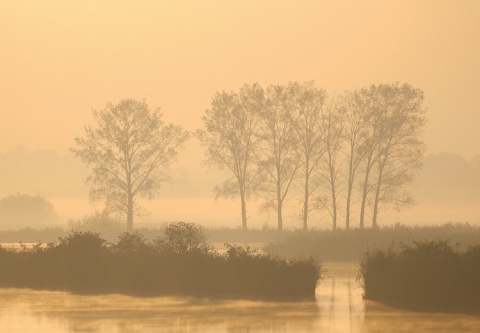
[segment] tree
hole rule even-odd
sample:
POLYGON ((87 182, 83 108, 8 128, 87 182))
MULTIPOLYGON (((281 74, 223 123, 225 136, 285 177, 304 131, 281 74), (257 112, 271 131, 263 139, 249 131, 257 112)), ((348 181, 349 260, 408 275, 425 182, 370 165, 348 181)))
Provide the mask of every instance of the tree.
POLYGON ((325 151, 325 145, 323 139, 323 133, 319 125, 326 103, 326 94, 325 90, 316 88, 313 82, 309 82, 302 84, 296 83, 289 83, 289 89, 295 97, 295 108, 291 109, 290 117, 295 130, 298 141, 298 148, 302 155, 303 185, 303 200, 302 217, 304 230, 308 230, 308 223, 309 213, 315 205, 309 200, 318 188, 319 183, 312 182, 314 173, 320 163, 325 151))
POLYGON ((421 136, 426 123, 425 110, 422 106, 424 95, 422 91, 407 84, 399 85, 397 84, 377 86, 379 104, 376 111, 380 113, 380 122, 377 148, 376 169, 376 179, 373 203, 372 224, 374 228, 378 226, 378 215, 381 204, 393 204, 396 209, 407 207, 413 204, 413 199, 407 191, 402 191, 402 187, 413 180, 413 171, 421 167, 425 148, 421 136))
POLYGON ((328 188, 327 195, 317 197, 318 205, 327 209, 332 219, 332 229, 336 230, 337 226, 339 197, 339 185, 338 176, 343 162, 338 160, 342 147, 342 113, 338 110, 333 100, 327 109, 326 107, 318 120, 319 124, 319 130, 322 135, 322 140, 325 147, 324 157, 319 165, 319 173, 326 183, 328 188))
POLYGON ((261 149, 258 154, 263 158, 260 162, 263 171, 266 175, 265 185, 263 190, 266 195, 266 200, 262 207, 264 210, 275 209, 277 213, 278 230, 282 232, 283 226, 283 207, 292 184, 302 163, 301 153, 298 147, 298 141, 294 124, 291 117, 297 107, 292 89, 292 86, 269 86, 267 90, 264 107, 260 111, 260 125, 258 135, 262 139, 261 149))
POLYGON ((206 111, 206 115, 202 118, 205 128, 196 132, 197 137, 206 149, 206 163, 220 169, 227 168, 234 176, 223 182, 222 186, 215 187, 215 197, 231 197, 240 196, 241 207, 242 229, 247 230, 247 218, 246 201, 255 189, 258 182, 258 170, 255 152, 258 146, 258 138, 254 134, 257 129, 259 120, 258 115, 258 109, 263 97, 264 92, 258 84, 243 86, 238 93, 230 92, 217 93, 213 99, 211 108, 206 111))
POLYGON ((36 195, 22 194, 18 194, 4 197, 0 200, 0 220, 3 227, 13 228, 30 227, 35 226, 40 227, 52 225, 58 221, 58 217, 51 202, 41 195, 36 195))
POLYGON ((339 107, 343 119, 342 136, 344 142, 346 146, 345 149, 347 169, 344 175, 346 180, 345 226, 347 230, 350 228, 351 220, 351 212, 353 193, 355 186, 355 179, 360 166, 364 159, 367 150, 362 148, 365 144, 368 130, 367 126, 368 114, 368 102, 358 90, 353 92, 347 92, 340 98, 339 107))
POLYGON ((362 156, 362 164, 364 176, 363 181, 361 184, 361 201, 359 222, 360 228, 364 228, 366 210, 368 202, 367 199, 374 187, 371 183, 370 178, 377 156, 377 147, 379 144, 380 140, 379 136, 381 123, 381 112, 378 112, 379 109, 377 93, 377 87, 373 85, 368 88, 363 88, 360 90, 355 92, 360 100, 362 100, 362 108, 357 110, 357 112, 362 113, 366 126, 363 139, 358 147, 358 154, 362 156))
POLYGON ((107 210, 126 214, 127 231, 133 230, 133 222, 139 211, 138 197, 143 196, 149 199, 155 197, 163 181, 168 179, 165 169, 175 160, 179 150, 188 137, 188 133, 179 126, 171 124, 165 126, 159 109, 151 110, 144 101, 140 101, 133 99, 124 99, 115 105, 108 103, 105 109, 93 112, 97 127, 85 126, 85 137, 75 137, 76 147, 70 150, 91 168, 91 174, 87 179, 87 183, 91 185, 90 196, 91 201, 104 201, 107 210))

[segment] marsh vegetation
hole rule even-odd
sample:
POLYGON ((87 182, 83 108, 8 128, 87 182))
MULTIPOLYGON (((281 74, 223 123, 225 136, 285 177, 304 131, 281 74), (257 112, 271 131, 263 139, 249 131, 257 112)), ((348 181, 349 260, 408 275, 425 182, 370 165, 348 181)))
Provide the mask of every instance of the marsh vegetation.
POLYGON ((211 249, 201 228, 191 223, 178 222, 169 224, 162 235, 152 240, 148 240, 140 233, 122 233, 116 243, 109 244, 96 233, 90 232, 72 232, 68 236, 59 238, 57 243, 37 244, 30 248, 24 247, 18 250, 0 249, 0 287, 27 288, 70 291, 80 293, 122 293, 140 295, 186 295, 203 297, 289 299, 312 298, 319 275, 319 266, 312 260, 289 260, 271 257, 246 247, 225 244, 228 250, 223 254, 219 254, 211 249))

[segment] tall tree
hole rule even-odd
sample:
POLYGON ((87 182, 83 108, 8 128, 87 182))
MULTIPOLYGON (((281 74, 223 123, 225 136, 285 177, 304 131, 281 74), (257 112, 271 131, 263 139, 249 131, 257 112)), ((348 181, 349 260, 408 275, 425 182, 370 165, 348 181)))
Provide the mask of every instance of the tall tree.
POLYGON ((259 151, 260 163, 262 171, 265 176, 263 190, 266 201, 262 204, 262 209, 267 210, 276 210, 277 216, 277 227, 279 231, 283 231, 283 208, 292 185, 298 171, 302 164, 301 154, 298 149, 298 140, 295 129, 294 122, 291 115, 296 113, 293 110, 297 107, 295 102, 294 93, 291 86, 277 86, 268 86, 263 109, 259 111, 260 119, 260 125, 258 135, 261 139, 261 150, 259 151))
POLYGON ((374 228, 378 226, 378 215, 381 203, 392 204, 398 209, 413 204, 413 199, 407 191, 402 191, 402 187, 413 180, 413 171, 421 166, 425 148, 421 137, 426 122, 425 109, 422 105, 424 97, 423 92, 407 84, 399 85, 398 83, 390 85, 381 85, 377 87, 378 110, 380 117, 376 164, 376 181, 373 201, 372 224, 374 228))
POLYGON ((356 92, 363 106, 362 109, 357 109, 357 112, 363 111, 363 118, 366 126, 363 139, 362 139, 358 148, 358 154, 362 156, 362 161, 361 165, 363 174, 363 181, 361 184, 360 212, 359 223, 360 228, 364 228, 365 224, 365 218, 368 202, 368 198, 374 187, 371 180, 371 174, 377 158, 377 147, 380 142, 379 136, 381 123, 381 112, 378 112, 379 107, 377 87, 373 85, 367 88, 363 88, 356 92))
POLYGON ((262 158, 260 163, 265 174, 265 178, 264 191, 266 200, 262 206, 263 210, 276 210, 277 214, 278 231, 282 231, 283 227, 283 207, 290 189, 299 169, 302 164, 301 154, 298 148, 298 139, 296 135, 295 127, 292 121, 291 115, 296 107, 295 98, 290 86, 277 86, 268 86, 264 107, 259 111, 261 125, 259 128, 258 135, 262 141, 261 149, 258 154, 262 158))
POLYGON ((315 87, 313 82, 307 82, 303 84, 295 83, 289 83, 289 88, 295 99, 295 106, 291 113, 291 120, 295 129, 298 141, 298 148, 302 155, 303 191, 303 206, 302 211, 303 229, 308 230, 308 224, 309 214, 315 205, 311 199, 319 186, 319 182, 315 182, 314 173, 323 156, 325 151, 324 136, 322 130, 319 126, 320 120, 326 106, 326 91, 315 87))
POLYGON ((319 165, 318 171, 327 185, 326 195, 317 197, 317 205, 327 209, 332 219, 332 229, 336 231, 338 216, 339 194, 339 181, 338 177, 343 163, 341 159, 342 139, 342 130, 343 116, 332 100, 327 108, 323 111, 319 121, 319 128, 322 135, 322 140, 325 147, 324 157, 319 165))
POLYGON ((103 110, 93 111, 96 127, 85 126, 85 137, 75 137, 76 147, 70 148, 72 152, 91 168, 91 175, 86 179, 90 186, 90 200, 95 201, 104 201, 106 210, 126 214, 127 231, 133 230, 133 222, 139 211, 138 196, 144 196, 150 198, 156 197, 162 182, 168 179, 166 168, 175 160, 179 150, 188 138, 188 133, 179 126, 171 124, 165 126, 159 109, 151 110, 144 101, 140 101, 133 99, 125 99, 114 105, 109 102, 103 110))
POLYGON ((346 182, 345 224, 346 230, 350 229, 351 219, 351 213, 353 194, 356 182, 356 176, 360 166, 365 156, 366 150, 361 148, 365 143, 367 128, 368 105, 362 95, 357 91, 347 92, 341 96, 339 103, 339 109, 342 114, 343 121, 342 136, 345 146, 346 162, 347 166, 344 175, 346 182))
POLYGON ((238 93, 230 92, 217 93, 213 99, 211 107, 202 119, 206 130, 197 130, 196 135, 206 150, 206 163, 221 169, 226 168, 232 173, 233 177, 224 181, 222 185, 215 188, 215 197, 233 197, 240 195, 242 226, 243 230, 247 230, 247 216, 246 201, 255 189, 259 180, 258 166, 255 153, 258 146, 259 139, 255 134, 258 128, 258 110, 261 106, 264 96, 264 90, 257 84, 243 86, 238 93))

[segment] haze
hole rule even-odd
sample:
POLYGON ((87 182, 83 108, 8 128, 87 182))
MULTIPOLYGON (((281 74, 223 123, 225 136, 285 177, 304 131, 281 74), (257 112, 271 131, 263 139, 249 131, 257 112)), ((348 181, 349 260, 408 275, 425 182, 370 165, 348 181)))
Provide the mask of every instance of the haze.
MULTIPOLYGON (((53 151, 62 156, 73 144, 73 138, 82 133, 84 126, 92 123, 91 109, 102 109, 108 101, 114 102, 127 97, 143 99, 152 107, 161 107, 165 121, 179 124, 192 132, 201 126, 201 119, 217 91, 238 89, 243 83, 285 84, 291 81, 315 81, 316 86, 324 88, 332 95, 371 84, 405 82, 425 91, 428 122, 425 133, 427 155, 449 152, 478 167, 469 169, 477 180, 480 170, 473 157, 480 155, 480 112, 480 62, 480 1, 324 1, 308 2, 270 1, 219 1, 143 2, 93 1, 72 2, 40 1, 3 1, 0 5, 0 88, 2 99, 0 130, 0 151, 4 170, 20 145, 29 155, 41 150, 53 151)), ((226 221, 225 226, 235 227, 239 224, 237 202, 223 201, 216 205, 209 194, 218 177, 215 170, 205 174, 201 166, 203 152, 193 138, 172 169, 173 183, 166 186, 161 198, 151 208, 156 220, 187 219, 202 223, 226 221), (186 205, 191 212, 177 213, 186 205)), ((52 170, 41 157, 36 165, 37 173, 15 169, 0 176, 2 196, 24 191, 44 194, 53 201, 63 219, 88 214, 87 189, 82 186, 86 171, 70 165, 59 188, 52 190, 52 182, 61 182, 45 170, 52 170)), ((390 219, 410 223, 421 212, 424 223, 457 220, 479 222, 479 182, 458 174, 459 193, 469 199, 439 208, 439 200, 419 206, 402 217, 394 216, 390 219)), ((437 184, 443 180, 431 176, 429 181, 414 185, 422 188, 420 199, 429 197, 428 193, 438 193, 437 184)), ((257 226, 261 226, 266 217, 256 214, 257 226)), ((458 197, 447 191, 442 200, 458 197)))

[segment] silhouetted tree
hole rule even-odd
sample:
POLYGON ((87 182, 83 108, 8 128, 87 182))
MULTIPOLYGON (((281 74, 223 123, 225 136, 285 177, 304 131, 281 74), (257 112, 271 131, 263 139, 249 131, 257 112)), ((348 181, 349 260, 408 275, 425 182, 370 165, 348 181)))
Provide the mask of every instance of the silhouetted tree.
POLYGON ((365 99, 359 90, 351 92, 347 92, 340 97, 338 106, 343 118, 342 137, 345 145, 346 165, 346 169, 344 173, 344 177, 346 181, 345 225, 346 230, 350 229, 351 219, 351 212, 353 193, 356 183, 355 181, 358 170, 365 157, 367 150, 363 149, 367 135, 371 128, 367 128, 368 124, 369 101, 365 99))
POLYGON ((217 93, 213 99, 211 108, 207 110, 203 120, 205 130, 198 130, 196 134, 201 143, 206 149, 206 163, 221 169, 226 168, 232 173, 233 177, 224 181, 222 185, 214 188, 216 197, 231 197, 240 196, 241 206, 242 229, 247 230, 247 218, 246 201, 255 189, 258 182, 258 166, 255 153, 259 139, 254 134, 257 129, 259 120, 258 115, 258 110, 262 102, 264 92, 258 84, 243 86, 238 93, 230 92, 217 93))
POLYGON ((372 226, 377 228, 378 222, 378 215, 381 203, 393 205, 397 209, 413 205, 413 199, 407 191, 401 190, 403 186, 413 180, 413 171, 421 167, 425 146, 421 136, 426 122, 425 109, 422 105, 424 96, 422 91, 407 84, 400 85, 399 84, 377 86, 379 105, 377 112, 381 113, 377 149, 377 156, 375 165, 376 177, 375 189, 373 201, 372 226))
POLYGON ((262 139, 261 149, 259 153, 261 157, 260 164, 265 175, 265 183, 263 188, 266 200, 262 206, 264 210, 276 210, 277 214, 278 230, 281 231, 283 227, 283 206, 290 189, 299 169, 303 163, 300 149, 298 147, 298 140, 295 127, 291 117, 297 107, 294 94, 291 86, 269 86, 267 90, 264 107, 260 111, 261 125, 258 132, 258 136, 262 139))
POLYGON ((377 147, 380 143, 381 112, 379 112, 379 103, 377 95, 377 87, 373 85, 368 88, 363 88, 360 90, 355 92, 358 98, 362 100, 362 104, 366 105, 365 109, 357 109, 357 112, 365 111, 363 117, 366 124, 366 130, 365 135, 359 147, 359 153, 362 157, 362 163, 363 181, 361 184, 361 196, 360 215, 359 220, 360 228, 364 228, 365 224, 365 217, 368 201, 368 197, 374 187, 371 182, 371 173, 377 158, 377 147))
POLYGON ((188 134, 179 126, 163 124, 159 109, 151 110, 145 102, 132 99, 124 99, 115 105, 108 103, 105 109, 93 112, 97 127, 85 126, 85 137, 75 137, 77 147, 71 149, 83 162, 92 167, 91 174, 86 181, 91 185, 90 196, 92 201, 103 200, 106 205, 106 209, 126 213, 127 230, 132 231, 134 217, 138 212, 138 204, 137 197, 141 195, 152 198, 157 194, 162 182, 168 178, 164 170, 175 160, 179 149, 188 138, 188 134))
POLYGON ((339 196, 339 181, 338 177, 342 164, 341 158, 342 140, 342 122, 343 124, 342 114, 336 107, 333 100, 327 109, 322 110, 322 116, 318 119, 319 125, 319 130, 322 134, 322 138, 325 149, 324 157, 319 165, 318 171, 327 185, 326 195, 317 197, 317 206, 327 209, 332 219, 332 228, 334 231, 337 227, 339 196))
POLYGON ((298 150, 301 152, 303 165, 302 167, 303 173, 303 200, 302 217, 304 230, 308 230, 308 224, 309 212, 314 208, 314 204, 310 199, 319 186, 319 181, 315 182, 314 176, 314 172, 317 168, 325 152, 324 135, 323 131, 319 126, 322 115, 326 106, 326 91, 315 87, 313 82, 309 82, 302 84, 296 83, 289 83, 289 91, 294 97, 295 107, 290 110, 290 115, 297 137, 298 150))

